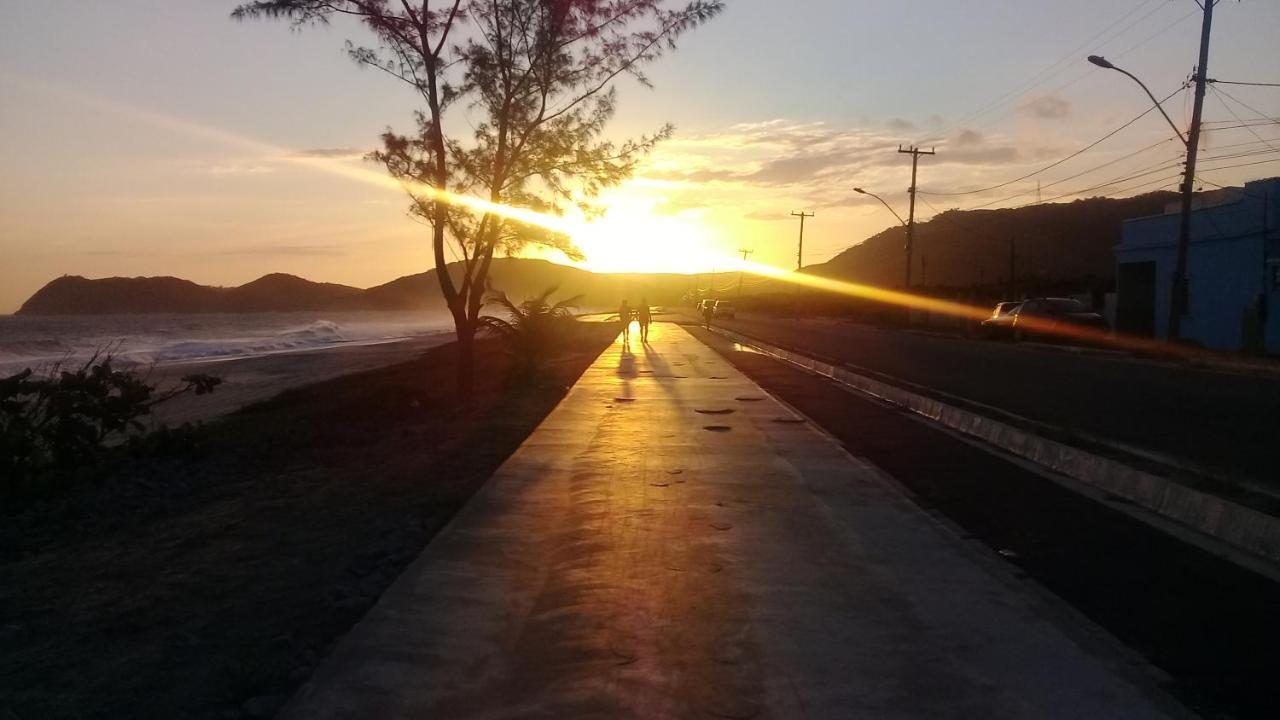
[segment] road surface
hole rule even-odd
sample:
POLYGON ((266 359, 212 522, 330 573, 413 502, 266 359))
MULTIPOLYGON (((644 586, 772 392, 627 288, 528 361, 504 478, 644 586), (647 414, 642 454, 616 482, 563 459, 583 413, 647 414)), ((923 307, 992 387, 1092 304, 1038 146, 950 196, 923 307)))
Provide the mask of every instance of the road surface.
POLYGON ((1209 371, 1103 353, 1077 353, 925 333, 888 330, 837 320, 802 320, 745 317, 735 320, 716 320, 716 324, 790 349, 852 364, 1036 421, 1166 456, 1223 477, 1241 479, 1280 492, 1280 463, 1276 444, 1280 434, 1280 379, 1209 371))

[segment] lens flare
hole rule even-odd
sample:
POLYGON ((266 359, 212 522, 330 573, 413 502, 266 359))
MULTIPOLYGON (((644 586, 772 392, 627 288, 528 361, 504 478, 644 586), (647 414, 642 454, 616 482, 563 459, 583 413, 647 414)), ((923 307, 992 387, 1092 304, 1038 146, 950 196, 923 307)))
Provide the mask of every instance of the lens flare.
MULTIPOLYGON (((893 306, 939 314, 971 322, 977 322, 988 318, 991 313, 990 307, 982 307, 863 284, 833 279, 780 268, 757 262, 724 256, 724 265, 740 271, 811 289, 882 303, 893 306)), ((1067 324, 1028 315, 1018 317, 1018 327, 1025 333, 1040 336, 1051 336, 1089 345, 1104 346, 1137 352, 1168 355, 1174 348, 1161 340, 1123 334, 1100 328, 1067 324)), ((1177 348, 1179 355, 1190 356, 1196 354, 1192 349, 1177 348)))

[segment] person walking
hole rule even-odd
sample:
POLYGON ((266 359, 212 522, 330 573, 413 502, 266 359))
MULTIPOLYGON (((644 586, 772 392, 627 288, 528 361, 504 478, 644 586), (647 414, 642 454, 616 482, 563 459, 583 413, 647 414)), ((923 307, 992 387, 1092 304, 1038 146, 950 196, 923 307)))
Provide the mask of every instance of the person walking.
POLYGON ((641 298, 641 302, 637 310, 637 319, 639 326, 641 342, 647 344, 649 326, 652 320, 651 309, 647 302, 647 298, 641 298))
POLYGON ((633 317, 633 312, 629 305, 628 301, 624 299, 621 303, 618 314, 619 320, 622 326, 621 334, 623 345, 629 344, 629 330, 633 317))
POLYGON ((704 301, 703 314, 706 328, 710 330, 712 322, 714 314, 715 300, 704 301))

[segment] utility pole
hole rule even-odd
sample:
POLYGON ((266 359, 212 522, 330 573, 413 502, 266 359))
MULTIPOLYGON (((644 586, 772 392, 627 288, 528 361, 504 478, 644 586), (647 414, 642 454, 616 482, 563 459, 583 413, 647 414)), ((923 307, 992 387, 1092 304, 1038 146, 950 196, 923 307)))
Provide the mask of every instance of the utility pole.
POLYGON ((1190 236, 1191 213, 1197 154, 1201 128, 1202 111, 1208 73, 1208 58, 1213 9, 1217 0, 1203 0, 1203 18, 1198 63, 1194 74, 1195 86, 1191 123, 1187 137, 1187 151, 1182 189, 1182 196, 1175 270, 1171 286, 1170 309, 1167 330, 1167 340, 1172 344, 1180 339, 1181 317, 1187 313, 1189 291, 1186 265, 1190 236))
MULTIPOLYGON (((740 299, 742 293, 743 272, 740 268, 739 273, 737 295, 740 299)), ((748 249, 739 249, 738 252, 742 253, 744 266, 747 261, 749 255, 755 251, 748 249)))
POLYGON ((924 151, 914 146, 905 149, 900 145, 897 152, 912 155, 912 170, 911 185, 909 189, 910 200, 909 205, 909 215, 907 225, 907 233, 905 249, 906 259, 906 265, 904 289, 909 289, 911 285, 912 252, 914 233, 914 213, 916 194, 918 160, 920 155, 935 155, 935 150, 924 151))
POLYGON ((797 256, 797 272, 802 268, 803 242, 804 222, 806 217, 814 217, 814 213, 802 211, 798 212, 793 211, 789 214, 800 218, 799 242, 797 256))

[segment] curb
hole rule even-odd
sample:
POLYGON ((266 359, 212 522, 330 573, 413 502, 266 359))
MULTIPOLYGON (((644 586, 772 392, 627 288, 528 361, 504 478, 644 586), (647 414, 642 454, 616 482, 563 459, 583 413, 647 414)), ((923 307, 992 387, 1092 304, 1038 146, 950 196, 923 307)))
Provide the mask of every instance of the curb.
POLYGON ((1052 440, 974 412, 951 405, 854 372, 846 368, 781 348, 717 327, 716 332, 740 344, 832 379, 844 385, 916 413, 953 430, 978 439, 1048 469, 1127 500, 1187 527, 1274 562, 1280 561, 1280 519, 1222 498, 1214 496, 1069 445, 1052 440))

